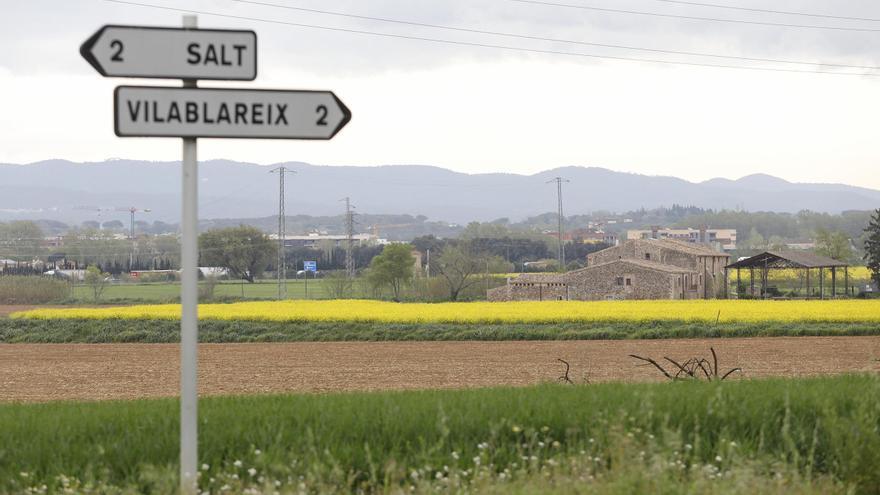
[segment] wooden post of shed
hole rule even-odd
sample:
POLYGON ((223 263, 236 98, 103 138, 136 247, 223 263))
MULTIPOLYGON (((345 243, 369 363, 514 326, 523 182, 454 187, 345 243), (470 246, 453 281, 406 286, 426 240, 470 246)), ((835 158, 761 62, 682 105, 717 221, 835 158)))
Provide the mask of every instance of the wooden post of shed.
POLYGON ((850 297, 849 279, 848 272, 848 266, 844 266, 845 280, 845 293, 846 297, 850 297))
POLYGON ((728 269, 726 266, 724 269, 724 298, 727 299, 729 298, 729 280, 728 269))
POLYGON ((754 298, 755 296, 755 274, 754 267, 750 267, 750 287, 751 297, 754 298))
POLYGON ((807 268, 805 269, 806 273, 806 290, 807 294, 806 295, 807 298, 811 297, 811 291, 810 274, 810 270, 811 269, 807 268))
POLYGON ((737 279, 736 290, 737 298, 738 300, 740 295, 739 291, 741 286, 741 278, 740 269, 741 268, 737 267, 737 279))
POLYGON ((836 267, 832 267, 831 271, 832 277, 832 294, 831 292, 832 299, 837 297, 836 296, 836 267))
POLYGON ((761 294, 763 300, 767 297, 768 281, 768 271, 767 262, 765 258, 764 265, 762 271, 762 277, 761 294))
POLYGON ((819 276, 820 278, 819 283, 820 299, 824 299, 824 278, 825 274, 824 271, 824 267, 820 267, 819 270, 819 276))

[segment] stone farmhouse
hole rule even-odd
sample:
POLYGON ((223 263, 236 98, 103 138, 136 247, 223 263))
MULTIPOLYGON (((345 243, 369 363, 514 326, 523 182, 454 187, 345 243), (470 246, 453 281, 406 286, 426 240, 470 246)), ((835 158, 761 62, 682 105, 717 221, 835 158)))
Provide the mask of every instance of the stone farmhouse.
POLYGON ((523 274, 509 280, 506 285, 487 291, 489 301, 561 300, 665 299, 706 299, 718 297, 723 292, 724 268, 728 263, 729 255, 717 251, 705 244, 697 244, 665 239, 636 239, 587 255, 587 267, 562 274, 523 274))

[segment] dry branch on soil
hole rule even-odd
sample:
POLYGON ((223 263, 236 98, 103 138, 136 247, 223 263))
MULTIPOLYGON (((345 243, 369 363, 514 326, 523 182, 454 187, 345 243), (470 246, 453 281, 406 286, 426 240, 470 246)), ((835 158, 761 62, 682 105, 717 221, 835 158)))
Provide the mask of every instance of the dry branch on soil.
POLYGON ((710 381, 717 380, 722 381, 736 371, 742 372, 742 368, 732 368, 722 375, 719 372, 718 358, 714 348, 710 347, 710 351, 712 355, 712 362, 705 358, 699 357, 693 357, 681 363, 667 356, 663 358, 675 367, 673 370, 669 371, 654 359, 631 354, 630 357, 643 361, 653 366, 660 371, 663 375, 671 380, 688 379, 701 379, 701 374, 706 380, 710 381))
POLYGON ((573 384, 573 382, 569 376, 570 366, 568 362, 562 359, 558 358, 557 357, 557 361, 562 362, 565 366, 565 371, 563 375, 558 378, 558 381, 573 384))

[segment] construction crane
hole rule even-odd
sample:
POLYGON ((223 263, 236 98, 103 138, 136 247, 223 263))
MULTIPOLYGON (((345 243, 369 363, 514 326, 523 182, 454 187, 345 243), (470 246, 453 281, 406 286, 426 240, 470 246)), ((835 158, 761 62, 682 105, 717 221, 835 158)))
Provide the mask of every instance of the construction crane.
POLYGON ((135 233, 134 229, 135 213, 139 212, 146 213, 151 212, 151 209, 147 208, 127 207, 116 207, 113 211, 128 211, 130 214, 130 233, 129 238, 132 244, 130 253, 129 270, 131 270, 133 266, 133 261, 136 249, 135 233))

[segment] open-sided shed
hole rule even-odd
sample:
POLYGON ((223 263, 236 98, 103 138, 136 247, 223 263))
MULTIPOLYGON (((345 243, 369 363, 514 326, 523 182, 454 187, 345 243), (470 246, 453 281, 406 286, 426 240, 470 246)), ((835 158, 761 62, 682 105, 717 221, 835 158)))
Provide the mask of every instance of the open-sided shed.
MULTIPOLYGON (((768 294, 768 275, 771 270, 780 270, 787 269, 802 270, 805 275, 806 289, 804 297, 814 297, 813 289, 818 287, 818 298, 826 298, 825 275, 825 269, 831 269, 831 297, 837 297, 837 275, 838 269, 843 269, 844 275, 844 295, 850 295, 848 264, 834 259, 807 252, 795 252, 766 251, 751 257, 746 258, 730 264, 725 267, 725 280, 729 280, 728 275, 730 269, 736 269, 736 286, 738 291, 741 286, 741 269, 747 269, 750 273, 750 286, 747 293, 752 297, 766 298, 768 294), (811 284, 811 275, 814 270, 818 271, 818 283, 815 288, 811 284), (760 285, 756 294, 756 271, 760 285)), ((725 296, 728 292, 728 283, 725 283, 725 296)))

